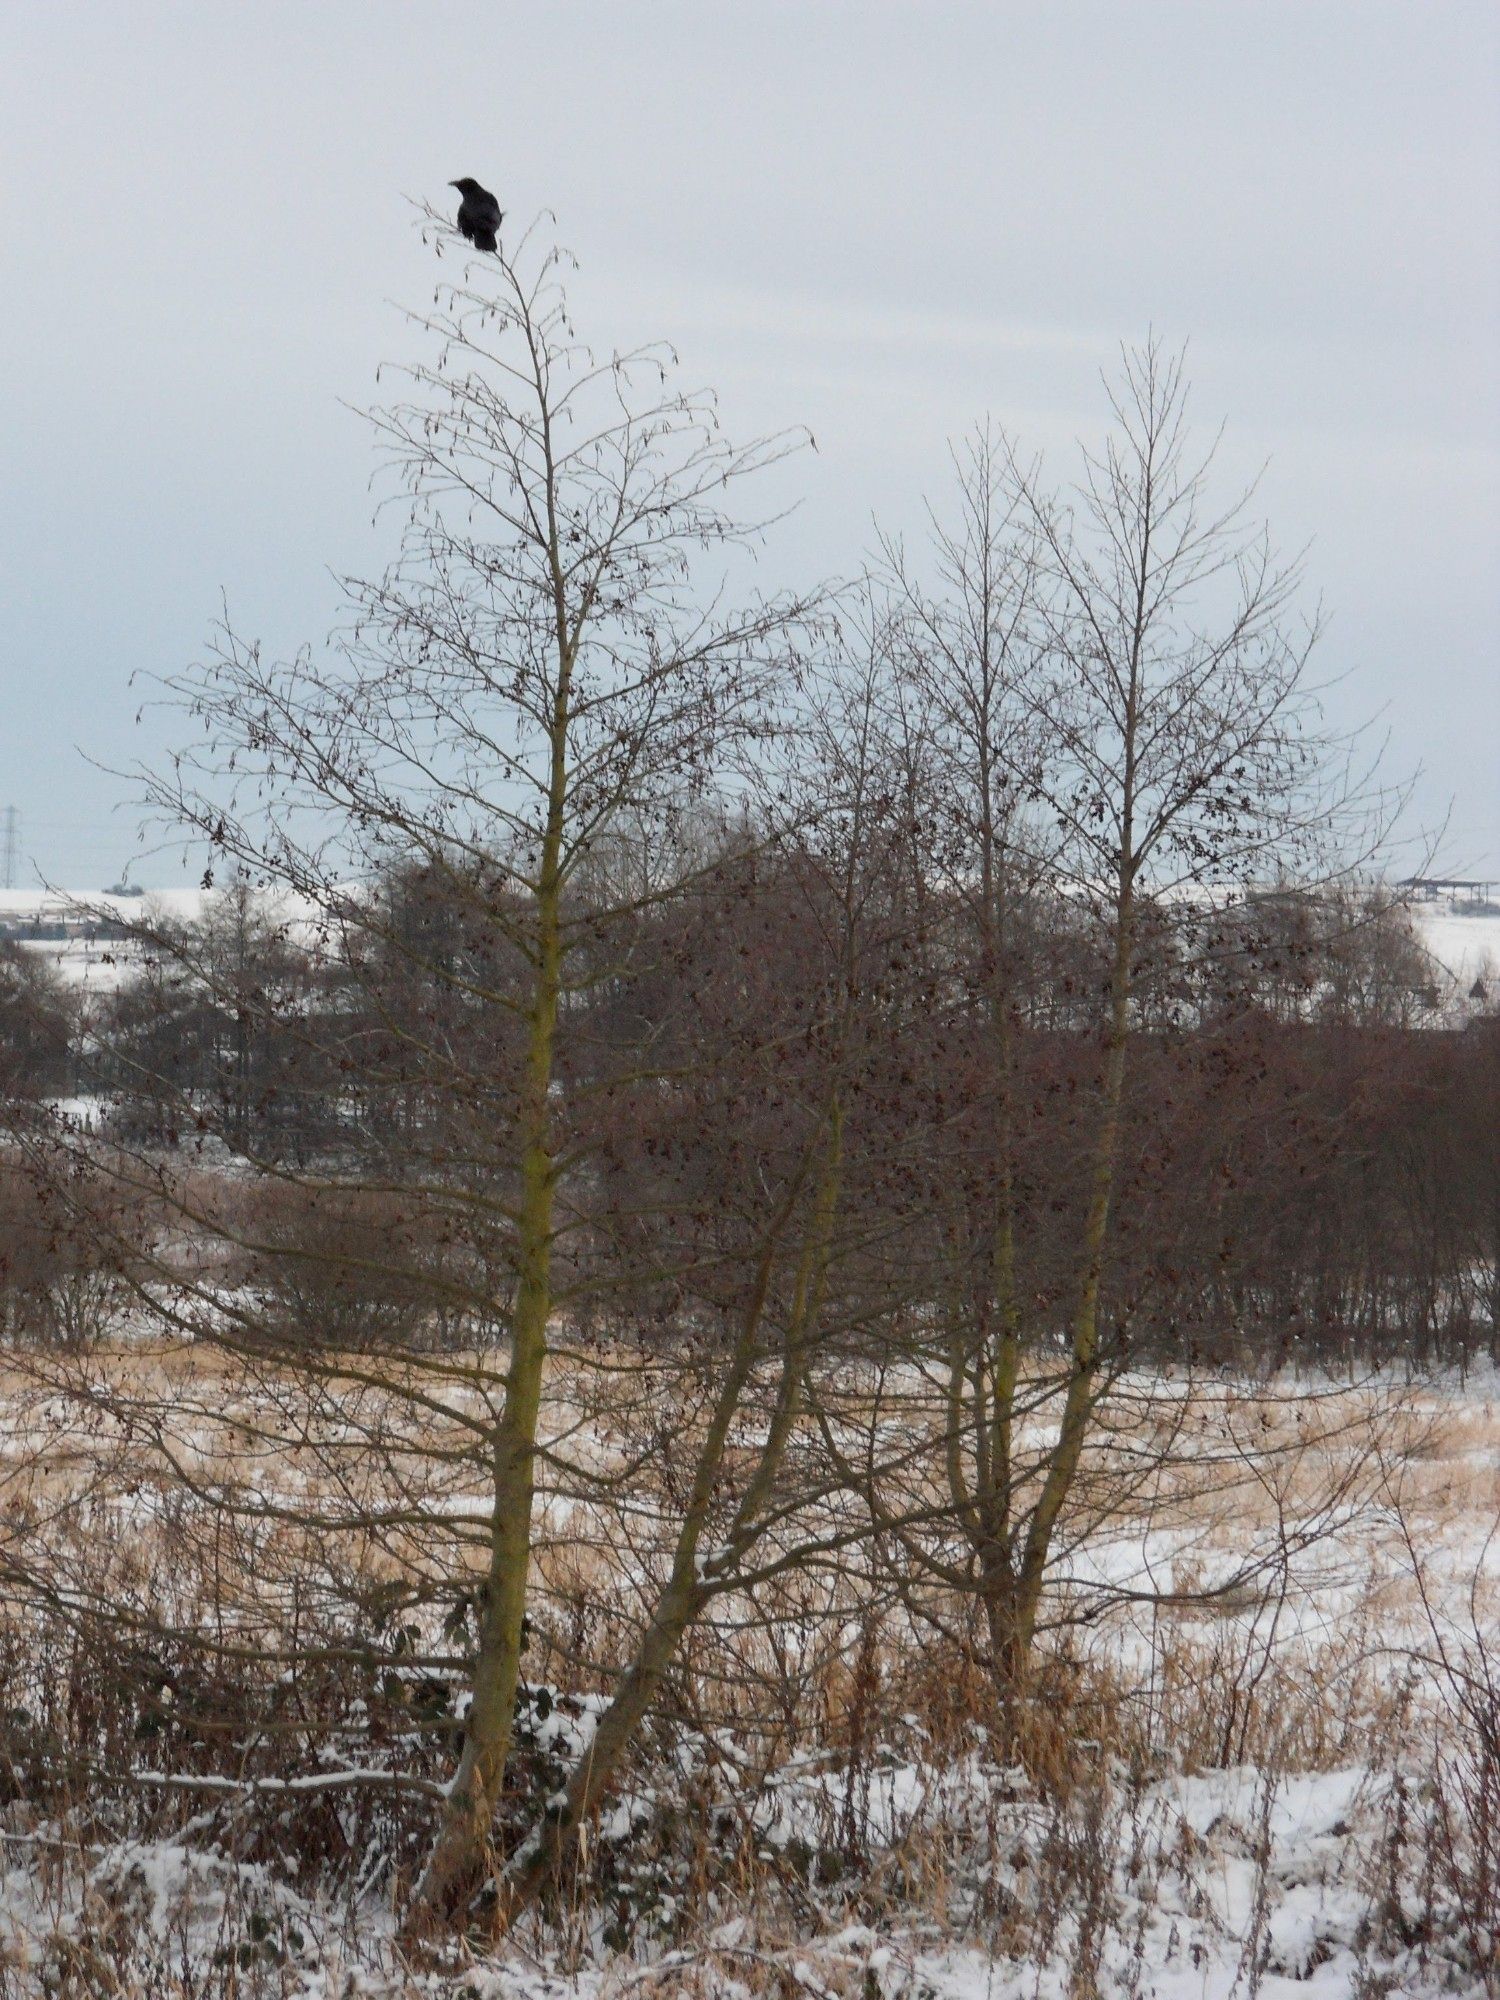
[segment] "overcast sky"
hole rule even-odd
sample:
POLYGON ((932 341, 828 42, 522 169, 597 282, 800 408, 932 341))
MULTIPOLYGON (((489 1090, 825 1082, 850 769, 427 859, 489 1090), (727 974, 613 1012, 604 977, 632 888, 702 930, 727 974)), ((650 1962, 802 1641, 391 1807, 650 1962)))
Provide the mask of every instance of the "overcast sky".
MULTIPOLYGON (((375 365, 409 346, 393 302, 428 302, 436 270, 411 225, 407 196, 449 200, 448 180, 474 173, 522 217, 549 205, 583 267, 573 293, 580 330, 603 348, 668 335, 693 378, 716 385, 732 433, 805 422, 820 446, 795 472, 804 503, 767 558, 777 578, 849 571, 870 543, 872 519, 910 529, 945 476, 947 442, 987 412, 1039 447, 1098 429, 1100 370, 1121 340, 1188 337, 1198 418, 1226 422, 1225 483, 1270 461, 1259 499, 1284 547, 1311 542, 1309 572, 1331 616, 1323 657, 1341 721, 1380 714, 1396 768, 1423 765, 1422 817, 1453 813, 1444 858, 1453 871, 1500 873, 1500 7, 1449 0, 1181 0, 921 5, 615 0, 610 4, 69 4, 4 9, 0 501, 0 800, 21 810, 24 851, 47 879, 93 886, 115 878, 135 848, 123 785, 97 769, 157 751, 161 725, 136 726, 130 674, 196 658, 224 592, 238 626, 284 648, 323 633, 337 606, 328 570, 377 564, 386 542, 370 525, 368 434, 344 405, 373 399, 375 365)), ((176 879, 165 859, 136 865, 139 880, 176 879)))

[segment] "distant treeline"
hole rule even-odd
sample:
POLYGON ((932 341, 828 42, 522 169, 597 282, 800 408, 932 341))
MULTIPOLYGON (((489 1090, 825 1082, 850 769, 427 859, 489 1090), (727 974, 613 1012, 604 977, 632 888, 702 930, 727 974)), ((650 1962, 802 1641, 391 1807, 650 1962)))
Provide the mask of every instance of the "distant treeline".
MULTIPOLYGON (((1400 909, 1378 895, 1284 892, 1213 907, 1148 909, 1140 925, 1136 1023, 1104 1313, 1118 1355, 1227 1362, 1464 1359, 1496 1342, 1500 1183, 1500 1018, 1477 1009, 1463 1026, 1432 1027, 1431 969, 1400 909)), ((514 1000, 522 970, 493 880, 430 865, 395 868, 311 942, 244 886, 211 897, 201 920, 142 930, 117 989, 82 1001, 35 957, 12 949, 0 962, 0 1087, 11 1101, 98 1096, 110 1139, 166 1157, 238 1161, 290 1177, 256 1208, 260 1249, 241 1269, 271 1284, 313 1337, 472 1338, 472 1313, 444 1310, 444 1284, 481 1265, 503 1320, 504 1254, 485 1229, 486 1196, 509 1200, 521 1051, 514 1000)), ((788 1032, 776 1090, 797 1089, 798 1029, 813 984, 827 978, 802 862, 730 847, 705 863, 698 893, 603 921, 581 899, 573 918, 593 965, 564 1008, 558 1077, 576 1163, 562 1244, 578 1316, 625 1335, 672 1339, 693 1327, 703 1299, 670 1274, 702 1232, 705 1192, 725 1154, 779 1143, 746 1109, 753 1098, 776 1125, 765 1040, 779 1014, 788 1032), (724 1102, 748 1088, 732 1130, 724 1102)), ((908 897, 883 947, 877 1033, 860 1053, 849 1140, 865 1146, 869 1170, 852 1178, 867 1223, 866 1318, 931 1308, 955 1285, 981 1290, 997 1121, 1004 1122, 1016 1207, 1016 1277, 1032 1328, 1062 1330, 1076 1256, 1108 978, 1091 920, 1078 900, 1034 884, 1010 910, 998 978, 1009 1015, 1002 1067, 986 1006, 998 969, 977 967, 962 897, 908 897)), ((79 1232, 51 1233, 76 1268, 79 1232)))

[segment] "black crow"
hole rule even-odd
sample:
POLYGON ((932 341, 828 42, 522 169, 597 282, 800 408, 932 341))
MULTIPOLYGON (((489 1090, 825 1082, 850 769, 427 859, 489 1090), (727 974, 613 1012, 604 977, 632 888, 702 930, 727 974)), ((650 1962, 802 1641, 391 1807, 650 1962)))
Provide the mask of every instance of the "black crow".
POLYGON ((448 183, 460 192, 461 198, 457 216, 457 226, 465 238, 480 250, 494 252, 498 249, 497 233, 503 217, 497 198, 471 177, 464 177, 448 183))

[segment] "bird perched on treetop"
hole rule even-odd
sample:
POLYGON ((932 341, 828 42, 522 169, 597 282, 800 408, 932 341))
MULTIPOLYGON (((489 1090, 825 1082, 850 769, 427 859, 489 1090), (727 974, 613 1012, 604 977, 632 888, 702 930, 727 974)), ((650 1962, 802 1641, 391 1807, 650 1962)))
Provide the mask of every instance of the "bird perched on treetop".
POLYGON ((473 178, 464 177, 448 183, 460 192, 461 200, 457 216, 457 225, 464 237, 480 250, 495 252, 498 246, 497 233, 503 217, 497 198, 473 178))

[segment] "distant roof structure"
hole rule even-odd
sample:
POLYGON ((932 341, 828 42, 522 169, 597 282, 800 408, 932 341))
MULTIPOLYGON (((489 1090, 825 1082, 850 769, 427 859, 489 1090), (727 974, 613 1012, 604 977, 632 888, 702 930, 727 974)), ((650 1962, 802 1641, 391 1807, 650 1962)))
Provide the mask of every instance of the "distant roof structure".
POLYGON ((1489 902, 1495 885, 1493 881, 1449 878, 1410 877, 1399 883, 1399 887, 1425 899, 1432 899, 1444 894, 1475 902, 1489 902))

